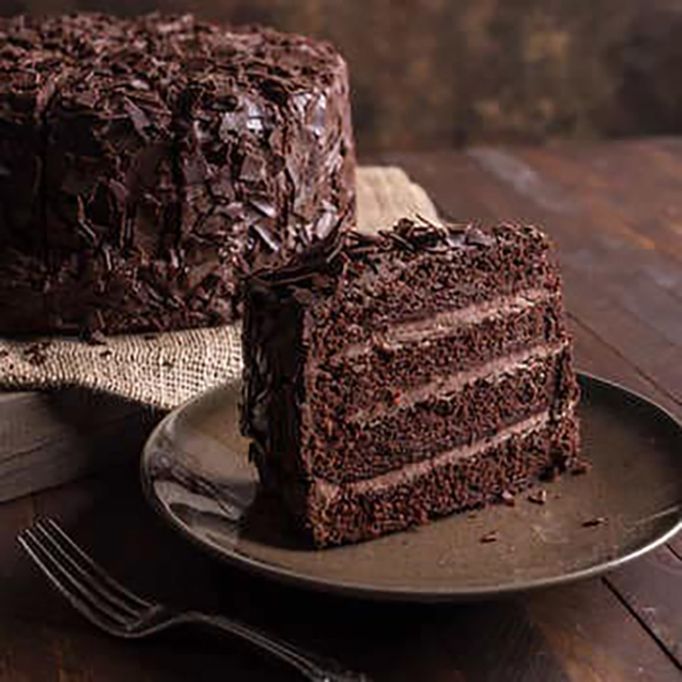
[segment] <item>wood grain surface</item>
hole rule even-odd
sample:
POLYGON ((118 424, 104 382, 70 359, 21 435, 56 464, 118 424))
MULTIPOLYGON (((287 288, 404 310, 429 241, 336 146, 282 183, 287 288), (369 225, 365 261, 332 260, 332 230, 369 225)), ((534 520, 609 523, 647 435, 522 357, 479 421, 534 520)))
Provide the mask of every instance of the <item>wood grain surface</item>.
MULTIPOLYGON (((435 607, 373 604, 303 593, 251 578, 208 559, 174 535, 144 506, 134 466, 130 464, 110 473, 0 505, 0 680, 21 680, 294 680, 293 675, 237 642, 193 632, 182 632, 139 643, 118 642, 97 633, 54 594, 15 546, 14 535, 37 515, 54 515, 113 572, 137 590, 172 603, 221 611, 269 628, 366 671, 377 680, 465 682, 673 682, 682 679, 682 540, 678 537, 658 551, 602 578, 499 602, 435 607)), ((648 396, 682 418, 682 139, 652 139, 618 143, 529 148, 476 148, 465 151, 386 155, 383 160, 401 164, 428 189, 443 211, 457 218, 524 219, 541 223, 558 243, 566 284, 566 296, 580 367, 617 381, 648 396)))
POLYGON ((138 452, 152 427, 159 420, 160 412, 107 395, 74 388, 55 392, 0 392, 0 503, 37 490, 61 484, 87 474, 118 465, 138 452))

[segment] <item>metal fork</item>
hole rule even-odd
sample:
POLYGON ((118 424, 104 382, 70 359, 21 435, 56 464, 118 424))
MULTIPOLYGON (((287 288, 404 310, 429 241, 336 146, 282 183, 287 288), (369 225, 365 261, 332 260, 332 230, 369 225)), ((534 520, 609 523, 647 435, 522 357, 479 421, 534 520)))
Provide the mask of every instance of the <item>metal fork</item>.
POLYGON ((306 678, 315 682, 369 682, 369 678, 363 674, 351 672, 333 660, 323 659, 287 642, 240 622, 221 616, 192 611, 177 612, 161 604, 148 601, 126 589, 88 556, 62 529, 54 520, 48 518, 38 521, 30 528, 24 530, 16 537, 19 543, 50 581, 85 618, 111 635, 128 639, 145 637, 177 625, 192 624, 207 625, 245 640, 299 670, 306 678))

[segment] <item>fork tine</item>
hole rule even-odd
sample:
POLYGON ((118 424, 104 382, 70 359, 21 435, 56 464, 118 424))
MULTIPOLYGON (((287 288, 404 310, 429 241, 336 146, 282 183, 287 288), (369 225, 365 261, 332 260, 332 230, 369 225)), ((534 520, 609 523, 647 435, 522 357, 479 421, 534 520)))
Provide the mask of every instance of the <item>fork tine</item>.
POLYGON ((74 558, 78 558, 84 568, 95 576, 122 600, 127 600, 131 606, 135 606, 138 610, 150 608, 153 604, 126 588, 117 581, 77 545, 67 534, 56 521, 48 517, 37 522, 41 527, 52 531, 51 536, 54 540, 59 539, 63 547, 70 550, 74 558))
POLYGON ((126 590, 106 574, 102 568, 95 565, 93 561, 69 539, 63 531, 54 523, 52 527, 38 520, 32 529, 33 533, 50 546, 53 554, 55 553, 67 564, 74 579, 78 579, 80 583, 104 601, 127 617, 137 618, 147 608, 130 599, 126 590), (96 572, 93 566, 97 568, 96 572))
POLYGON ((53 585, 84 617, 103 629, 112 632, 119 630, 126 620, 114 616, 106 610, 102 610, 97 602, 92 599, 87 591, 83 591, 79 583, 75 582, 71 577, 42 545, 30 528, 20 533, 17 539, 21 546, 53 585))

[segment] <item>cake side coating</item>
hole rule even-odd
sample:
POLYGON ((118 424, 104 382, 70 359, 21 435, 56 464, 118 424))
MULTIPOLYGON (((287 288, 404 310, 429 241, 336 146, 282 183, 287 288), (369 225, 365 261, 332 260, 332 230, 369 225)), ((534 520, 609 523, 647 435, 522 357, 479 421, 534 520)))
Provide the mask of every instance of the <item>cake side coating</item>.
POLYGON ((0 69, 8 86, 0 89, 0 300, 4 312, 0 333, 103 331, 110 333, 195 327, 229 322, 240 315, 239 277, 264 263, 281 263, 318 242, 331 239, 354 220, 354 159, 346 62, 328 44, 255 27, 229 30, 185 17, 146 16, 131 21, 101 15, 75 15, 39 21, 21 18, 0 21, 0 69))
POLYGON ((298 266, 265 274, 250 283, 244 332, 245 370, 243 430, 253 438, 252 452, 265 483, 281 495, 318 545, 365 539, 459 509, 484 504, 569 467, 576 461, 578 440, 575 410, 578 394, 564 318, 559 273, 548 238, 533 226, 452 226, 446 228, 403 222, 393 231, 375 238, 352 234, 338 252, 307 259, 298 266))

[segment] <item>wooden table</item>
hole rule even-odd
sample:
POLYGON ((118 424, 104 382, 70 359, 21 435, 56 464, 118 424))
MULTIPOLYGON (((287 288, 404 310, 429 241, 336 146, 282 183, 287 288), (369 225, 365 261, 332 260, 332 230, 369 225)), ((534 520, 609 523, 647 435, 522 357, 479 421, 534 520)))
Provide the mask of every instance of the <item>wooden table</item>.
MULTIPOLYGON (((497 602, 430 607, 360 603, 280 588, 209 560, 174 536, 143 504, 133 466, 0 506, 0 680, 116 681, 127 680, 285 680, 297 678, 237 642, 183 632, 131 644, 106 638, 80 619, 46 584, 15 546, 14 534, 41 513, 57 516, 110 569, 137 589, 173 603, 221 610, 278 631, 373 675, 377 680, 582 682, 635 680, 665 682, 682 679, 682 538, 604 578, 497 602)), ((558 242, 565 275, 567 300, 580 367, 618 381, 649 396, 680 417, 682 413, 682 139, 653 139, 618 143, 513 149, 478 148, 463 153, 446 151, 394 155, 381 160, 401 164, 430 191, 443 212, 457 218, 519 218, 542 223, 558 242)))

